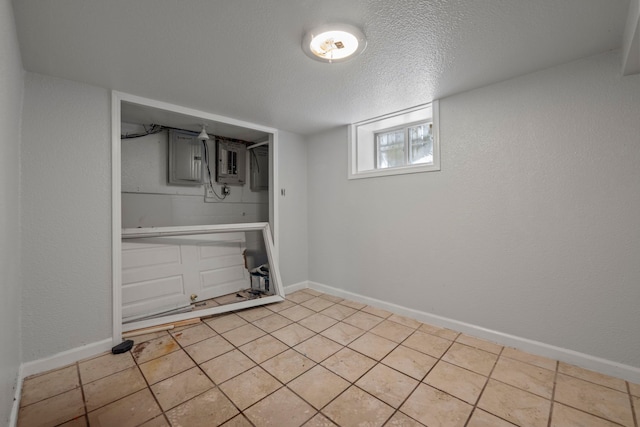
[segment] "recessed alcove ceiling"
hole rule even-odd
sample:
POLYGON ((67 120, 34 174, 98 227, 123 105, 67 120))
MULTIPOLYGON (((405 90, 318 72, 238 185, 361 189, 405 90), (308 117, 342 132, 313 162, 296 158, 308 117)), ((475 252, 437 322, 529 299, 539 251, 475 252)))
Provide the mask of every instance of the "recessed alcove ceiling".
POLYGON ((251 142, 262 142, 268 140, 269 134, 262 131, 251 129, 217 121, 207 120, 200 118, 142 105, 125 102, 121 102, 121 118, 122 122, 126 123, 147 125, 154 124, 158 124, 179 129, 187 130, 199 133, 205 124, 208 134, 238 139, 251 142))
POLYGON ((630 0, 349 0, 209 0, 163 1, 153 0, 63 1, 13 0, 24 69, 151 98, 305 135, 384 114, 478 87, 621 47, 630 0), (326 64, 309 59, 301 49, 302 38, 307 30, 332 21, 360 26, 369 42, 365 53, 345 63, 326 64))

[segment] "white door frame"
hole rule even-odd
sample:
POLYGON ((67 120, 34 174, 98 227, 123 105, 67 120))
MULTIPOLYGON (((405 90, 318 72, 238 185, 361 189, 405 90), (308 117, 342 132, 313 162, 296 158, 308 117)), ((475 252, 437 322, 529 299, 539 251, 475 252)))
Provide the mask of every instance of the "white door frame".
MULTIPOLYGON (((276 265, 278 258, 279 213, 277 192, 278 184, 278 133, 276 129, 202 111, 117 91, 112 91, 111 105, 112 125, 112 153, 111 157, 112 187, 112 296, 112 319, 113 331, 112 340, 114 345, 121 343, 123 330, 122 319, 122 276, 121 242, 122 236, 121 200, 121 102, 127 102, 164 110, 206 120, 219 122, 260 131, 270 134, 271 149, 270 151, 271 165, 269 193, 270 219, 273 243, 273 255, 276 265)), ((199 315, 192 314, 191 317, 199 317, 199 315)))

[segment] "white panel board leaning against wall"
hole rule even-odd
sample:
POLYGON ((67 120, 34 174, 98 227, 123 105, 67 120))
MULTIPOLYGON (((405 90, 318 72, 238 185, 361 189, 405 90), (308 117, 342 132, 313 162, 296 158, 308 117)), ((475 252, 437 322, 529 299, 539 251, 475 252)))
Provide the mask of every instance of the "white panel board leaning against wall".
POLYGON ((284 300, 284 290, 274 252, 269 223, 249 223, 218 225, 139 228, 122 230, 123 248, 123 332, 198 317, 203 317, 284 300), (251 234, 261 236, 264 243, 264 253, 250 253, 244 249, 244 245, 251 234), (205 300, 231 294, 230 303, 220 304, 194 311, 196 300, 205 300), (246 294, 235 303, 233 297, 241 292, 246 294), (149 288, 156 294, 149 298, 149 288), (267 263, 258 264, 266 258, 267 263))

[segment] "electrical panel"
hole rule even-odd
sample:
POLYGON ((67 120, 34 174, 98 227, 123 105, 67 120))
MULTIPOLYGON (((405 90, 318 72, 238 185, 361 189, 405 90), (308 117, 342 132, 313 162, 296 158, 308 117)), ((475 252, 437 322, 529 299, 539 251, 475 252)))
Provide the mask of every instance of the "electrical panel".
POLYGON ((219 184, 238 185, 244 185, 246 181, 246 145, 238 142, 220 140, 217 143, 216 157, 217 161, 216 176, 216 180, 219 184))
POLYGON ((264 191, 269 189, 269 150, 268 146, 260 146, 249 150, 250 162, 250 187, 251 191, 264 191))
POLYGON ((198 140, 194 134, 173 130, 169 130, 169 184, 188 185, 198 186, 204 184, 204 169, 203 154, 204 148, 202 142, 198 140))

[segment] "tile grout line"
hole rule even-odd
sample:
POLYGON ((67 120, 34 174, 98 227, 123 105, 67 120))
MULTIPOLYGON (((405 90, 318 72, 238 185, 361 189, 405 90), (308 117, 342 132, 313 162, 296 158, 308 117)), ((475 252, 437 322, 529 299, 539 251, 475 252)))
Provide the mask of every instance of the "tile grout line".
POLYGON ((625 386, 626 384, 627 391, 629 398, 630 407, 631 407, 632 416, 635 427, 639 427, 638 420, 638 416, 637 416, 633 400, 633 394, 632 396, 630 385, 628 381, 625 381, 625 386))
MULTIPOLYGON (((558 363, 558 373, 582 381, 614 391, 621 393, 625 393, 625 391, 600 383, 574 375, 567 373, 559 371, 559 365, 561 362, 557 360, 554 361, 558 363)), ((621 378, 606 375, 609 377, 616 379, 625 381, 626 384, 628 382, 621 378)), ((596 371, 590 371, 593 372, 600 373, 596 371)), ((516 360, 518 359, 513 359, 516 360)), ((606 374, 601 374, 604 375, 606 374)))
POLYGON ((573 406, 567 403, 561 402, 556 402, 562 405, 572 409, 576 411, 587 415, 591 417, 596 418, 610 424, 617 426, 624 427, 623 425, 616 421, 613 421, 600 415, 595 414, 587 411, 583 409, 573 406))
MULTIPOLYGON (((265 396, 264 396, 255 402, 248 406, 243 410, 241 410, 229 396, 227 396, 217 383, 213 383, 217 385, 216 386, 225 397, 238 409, 239 413, 230 419, 232 419, 236 417, 236 416, 241 415, 241 416, 249 421, 251 425, 255 427, 255 424, 250 420, 246 416, 244 412, 249 409, 256 405, 270 396, 284 388, 286 388, 307 403, 315 410, 315 407, 305 400, 300 396, 299 396, 284 383, 274 376, 269 373, 266 369, 259 364, 255 364, 257 365, 233 377, 234 378, 235 378, 240 375, 258 367, 262 369, 264 371, 271 377, 275 379, 280 385, 278 388, 265 396)), ((229 378, 222 383, 220 384, 223 384, 231 380, 233 378, 229 378)), ((317 409, 315 414, 310 418, 309 419, 313 418, 319 411, 317 409)), ((314 367, 319 364, 317 362, 314 366, 314 367)), ((240 351, 238 347, 234 348, 240 351)), ((230 420, 226 420, 225 423, 229 421, 230 420)), ((289 381, 289 382, 294 380, 293 379, 289 381)), ((301 373, 299 376, 302 375, 301 373)), ((271 359, 266 359, 269 360, 271 359)))
MULTIPOLYGON (((351 381, 347 380, 349 384, 343 391, 339 393, 333 398, 319 409, 318 409, 313 405, 289 387, 288 383, 292 382, 295 378, 291 380, 286 384, 284 386, 298 397, 304 401, 317 411, 312 418, 319 414, 320 414, 333 422, 333 420, 327 415, 321 411, 328 406, 346 392, 352 386, 356 387, 363 392, 369 395, 373 398, 380 401, 385 404, 393 408, 393 407, 375 396, 372 395, 355 384, 355 383, 382 362, 380 361, 393 351, 398 347, 399 347, 400 343, 395 343, 396 345, 393 349, 388 352, 378 361, 370 368, 367 370, 355 380, 351 381)), ((319 332, 313 336, 319 335, 331 341, 336 343, 342 347, 335 352, 331 354, 325 358, 320 362, 316 362, 312 359, 315 364, 313 367, 299 375, 296 378, 300 377, 310 370, 317 366, 321 366, 322 368, 326 369, 333 374, 339 377, 344 379, 342 376, 323 366, 321 363, 325 361, 339 352, 344 348, 348 348, 353 351, 364 356, 369 358, 374 359, 352 348, 348 347, 349 344, 355 341, 359 338, 371 330, 365 330, 364 333, 348 343, 347 345, 343 345, 323 335, 319 332)), ((354 311, 355 312, 341 320, 333 319, 338 321, 336 323, 323 330, 324 331, 334 326, 339 323, 343 323, 344 319, 350 317, 363 309, 354 311)), ((301 320, 303 320, 313 315, 310 315, 293 323, 297 324, 301 320)), ((292 347, 289 347, 293 350, 306 357, 308 357, 301 353, 297 350, 292 347)), ((325 310, 338 304, 340 303, 335 303, 331 306, 326 308, 325 310)), ((394 410, 390 416, 391 418, 397 410, 394 410)), ((306 340, 300 342, 302 343, 312 338, 312 336, 306 340)), ((383 321, 388 319, 384 318, 383 317, 383 321)), ((342 306, 352 308, 345 305, 342 306)), ((417 329, 415 327, 414 333, 417 329)), ((348 323, 344 323, 348 325, 348 323)), ((303 327, 303 325, 299 325, 303 327)), ((301 343, 295 344, 297 345, 301 343)))
MULTIPOLYGON (((400 411, 400 409, 415 392, 421 384, 425 384, 426 386, 433 387, 423 382, 426 378, 440 361, 441 361, 444 356, 450 349, 456 341, 454 340, 453 339, 445 351, 437 358, 433 358, 437 360, 436 361, 427 371, 422 378, 423 379, 418 380, 418 382, 411 392, 408 394, 398 406, 387 421, 388 422, 393 416, 399 412, 404 415, 411 419, 415 418, 411 417, 403 412, 400 411)), ((394 350, 400 346, 404 342, 414 335, 414 333, 418 331, 419 327, 415 329, 413 333, 412 333, 403 340, 398 345, 394 350)), ((430 355, 417 350, 414 350, 419 352, 428 356, 432 357, 434 357, 430 355)), ((382 363, 382 359, 381 359, 379 363, 382 363)), ((390 368, 396 370, 392 367, 388 367, 390 368)), ((411 348, 412 347, 408 347, 404 346, 407 348, 411 348)), ((399 373, 400 371, 395 370, 399 373)), ((432 387, 436 389, 438 388, 432 387)), ((432 335, 435 336, 437 335, 432 335)))
MULTIPOLYGON (((536 396, 538 396, 550 401, 550 413, 548 421, 549 426, 551 422, 551 412, 553 409, 553 405, 555 397, 555 393, 556 379, 559 372, 559 363, 561 363, 557 360, 554 360, 556 366, 554 370, 554 382, 551 399, 546 399, 545 397, 537 395, 538 394, 534 393, 528 392, 536 396)), ((621 391, 615 388, 587 379, 573 375, 569 374, 564 374, 573 378, 587 382, 595 385, 604 387, 611 390, 621 392, 621 391)), ((626 380, 625 382, 627 385, 627 389, 630 401, 633 419, 633 420, 635 427, 640 427, 640 424, 638 424, 638 420, 636 414, 635 409, 633 405, 633 399, 629 390, 628 382, 626 380)), ((487 381, 476 402, 472 411, 471 416, 473 413, 477 409, 477 405, 479 401, 482 394, 483 394, 486 387, 487 386, 493 372, 493 368, 491 372, 489 375, 489 377, 487 377, 487 381)), ((503 356, 511 360, 514 360, 532 366, 539 368, 548 370, 528 361, 524 361, 506 356, 503 356)), ((610 420, 598 416, 594 414, 589 413, 577 408, 572 408, 580 411, 589 415, 594 416, 603 420, 610 422, 610 420)), ((502 348, 494 365, 494 368, 502 354, 505 347, 501 346, 502 348)), ((462 343, 458 343, 461 344, 466 345, 470 347, 475 348, 479 350, 488 351, 473 346, 462 343)), ((388 320, 405 326, 407 326, 403 324, 389 319, 390 316, 386 318, 384 318, 384 320, 388 320)), ((510 384, 497 380, 495 380, 495 381, 511 386, 510 384)), ((454 339, 454 342, 457 342, 457 338, 462 334, 458 332, 458 336, 454 339)), ((440 337, 438 335, 423 331, 424 333, 428 333, 431 335, 440 337)), ((359 310, 357 311, 362 311, 366 306, 359 310)), ((416 330, 420 330, 417 327, 417 329, 414 330, 414 334, 416 330)), ((468 421, 467 419, 467 424, 470 420, 470 416, 468 421)), ((521 390, 519 387, 515 387, 521 390)), ((496 417, 501 419, 503 419, 500 417, 496 417)), ((382 363, 381 361, 377 363, 382 363)), ((438 359, 439 363, 440 359, 438 359)), ((465 369, 467 368, 463 368, 461 369, 465 369)), ((613 377, 611 378, 615 378, 617 377, 613 377)), ((495 417, 495 414, 491 414, 494 415, 495 417)), ((456 332, 458 331, 453 331, 456 332)))
POLYGON ((556 361, 556 368, 554 374, 553 387, 552 391, 551 400, 547 425, 547 427, 551 427, 552 423, 553 411, 554 410, 555 394, 557 385, 557 381, 559 368, 559 363, 560 362, 556 361))
MULTIPOLYGON (((77 362, 79 375, 80 379, 80 383, 82 388, 83 401, 85 408, 85 415, 87 419, 87 425, 89 425, 89 418, 88 416, 90 412, 94 412, 116 402, 126 398, 145 389, 137 390, 128 394, 119 397, 100 406, 95 408, 91 411, 89 411, 86 402, 84 391, 84 386, 95 383, 95 382, 102 381, 114 375, 120 374, 122 372, 135 367, 140 371, 135 358, 131 355, 134 365, 111 373, 102 377, 93 380, 84 384, 82 381, 79 370, 79 366, 82 361, 77 362)), ((105 356, 112 353, 110 352, 107 353, 87 360, 90 360, 105 356)), ((140 372, 142 376, 146 384, 146 379, 142 373, 140 372)), ((130 349, 127 353, 131 353, 130 349)), ((149 389, 147 384, 147 389, 149 389)))
POLYGON ((88 426, 89 424, 88 409, 86 403, 85 395, 84 390, 84 385, 82 380, 80 371, 79 362, 76 362, 75 364, 79 382, 83 406, 84 408, 84 413, 83 415, 87 424, 88 426))
MULTIPOLYGON (((297 350, 285 343, 284 343, 270 333, 264 330, 258 326, 254 325, 252 321, 247 323, 250 324, 258 328, 263 331, 266 335, 270 336, 278 341, 282 343, 289 348, 269 358, 262 362, 263 363, 274 358, 283 353, 289 350, 292 350, 296 352, 314 363, 312 367, 305 371, 301 373, 297 376, 291 379, 286 383, 283 382, 269 373, 265 368, 261 366, 261 363, 257 363, 252 359, 248 356, 250 360, 257 365, 250 369, 254 369, 255 367, 259 367, 267 373, 270 377, 274 378, 277 382, 281 384, 281 387, 278 387, 277 389, 263 397, 257 401, 253 403, 243 410, 241 410, 224 392, 216 382, 212 380, 216 386, 225 397, 239 410, 239 414, 235 416, 239 415, 248 421, 251 425, 255 427, 255 425, 252 421, 247 418, 244 412, 249 409, 266 399, 273 394, 284 388, 285 388, 291 392, 296 396, 306 403, 316 411, 309 419, 305 420, 305 423, 309 421, 314 417, 319 414, 320 414, 320 410, 317 410, 314 405, 307 401, 288 386, 288 383, 292 382, 297 378, 303 375, 310 370, 317 366, 320 366, 320 364, 314 360, 307 357, 301 353, 297 350)), ((293 321, 293 320, 285 316, 279 315, 291 321, 291 323, 273 331, 274 332, 283 329, 288 326, 295 324, 298 324, 299 320, 297 321, 293 321)), ((296 344, 297 345, 306 341, 320 334, 307 328, 305 328, 315 333, 314 335, 296 344)), ((235 346, 236 345, 231 344, 232 346, 243 354, 245 354, 240 348, 235 346)), ((234 378, 248 371, 248 370, 244 371, 244 372, 237 375, 233 377, 234 378)), ((304 320, 304 319, 313 315, 313 314, 305 317, 300 320, 304 320)), ((334 355, 334 353, 325 358, 324 360, 334 355)), ((223 382, 223 383, 228 381, 232 379, 230 378, 223 382)), ((295 305, 299 306, 300 304, 294 302, 295 305)), ((279 312, 273 312, 273 314, 279 314, 279 312)), ((314 313, 318 313, 315 310, 314 313)), ((259 318, 255 321, 260 320, 259 318)), ((304 328, 301 324, 300 326, 304 328)), ((253 340, 249 342, 256 341, 253 340)), ((243 320, 247 320, 243 318, 243 320)), ((236 417, 234 416, 232 419, 236 417)), ((294 307, 289 307, 292 308, 294 307)), ((238 328, 233 328, 236 329, 238 328)), ((249 343, 244 343, 247 344, 249 343)), ((234 350, 229 350, 232 351, 234 350)))
MULTIPOLYGON (((149 391, 161 412, 163 418, 170 424, 167 416, 156 396, 153 392, 149 383, 147 379, 142 371, 138 362, 135 357, 131 355, 138 370, 140 374, 145 382, 147 390, 149 391)), ((170 336, 175 340, 171 334, 167 334, 170 336)), ((177 340, 175 341, 180 345, 177 340)), ((150 421, 149 419, 144 422, 150 421)), ((130 353, 133 350, 129 350, 130 353)), ((151 359, 154 360, 156 359, 151 359)))
MULTIPOLYGON (((195 365, 203 374, 207 378, 214 384, 214 387, 210 389, 206 390, 191 398, 167 410, 171 410, 194 399, 215 388, 217 388, 220 393, 240 412, 229 419, 224 421, 225 423, 239 415, 241 415, 248 420, 244 415, 244 413, 228 395, 221 389, 219 384, 218 384, 211 378, 207 374, 201 367, 199 363, 198 363, 178 340, 170 333, 169 334, 176 342, 180 347, 180 348, 195 364, 195 365)), ((227 340, 210 325, 202 320, 200 321, 212 330, 222 339, 231 345, 233 349, 226 352, 211 359, 202 362, 205 363, 218 357, 224 354, 226 354, 234 350, 238 350, 243 354, 241 350, 227 340)), ((168 422, 168 417, 159 402, 157 402, 160 407, 161 411, 162 411, 165 418, 168 422)), ((209 338, 205 338, 205 339, 189 345, 198 343, 204 341, 209 338)), ((157 401, 155 394, 151 391, 151 387, 149 385, 149 389, 152 393, 157 401)), ((230 329, 231 331, 245 325, 240 326, 235 328, 230 329)), ((233 377, 234 378, 243 373, 241 373, 233 377)), ((228 314, 235 314, 235 312, 231 312, 233 313, 228 314)), ((177 374, 172 376, 172 377, 178 375, 177 374)), ((224 315, 229 315, 225 313, 224 315)), ((231 379, 230 377, 227 381, 231 379)), ((254 424, 250 422, 252 425, 254 424)), ((212 338, 214 337, 209 337, 212 338)), ((192 369, 194 368, 189 368, 192 369)), ((182 371, 185 372, 187 371, 182 371)))
MULTIPOLYGON (((503 352, 505 347, 503 345, 501 349, 497 355, 496 359, 491 369, 486 378, 487 378, 484 385, 481 390, 465 423, 464 426, 467 427, 473 415, 478 408, 478 404, 480 400, 488 385, 492 375, 503 352)), ((491 414, 500 419, 504 419, 494 414, 491 414)), ((508 422, 510 421, 504 420, 508 422)))
MULTIPOLYGON (((69 368, 79 363, 80 362, 74 362, 67 365, 54 369, 30 376, 24 379, 29 380, 42 376, 47 375, 60 370, 69 368)), ((73 388, 51 395, 23 406, 22 405, 18 409, 26 408, 33 405, 44 401, 45 400, 62 395, 62 394, 67 393, 79 387, 73 387, 73 388)), ((24 385, 23 388, 24 391, 24 385)))
MULTIPOLYGON (((307 404, 315 411, 311 417, 304 422, 307 422, 320 413, 320 411, 313 405, 289 387, 288 384, 300 377, 309 371, 317 366, 321 366, 320 363, 308 357, 288 344, 283 342, 276 337, 270 332, 265 331, 261 328, 253 324, 253 321, 248 323, 264 331, 268 336, 272 336, 273 338, 287 346, 287 350, 285 350, 269 358, 262 362, 263 363, 274 358, 283 353, 289 350, 292 350, 301 355, 307 359, 313 362, 313 366, 291 379, 286 383, 283 382, 279 379, 270 374, 265 368, 261 366, 261 363, 257 363, 255 367, 259 367, 281 384, 281 386, 272 392, 263 397, 249 406, 244 410, 240 411, 244 418, 248 419, 244 414, 244 411, 248 410, 262 401, 266 399, 270 396, 284 388, 288 390, 307 404)), ((291 325, 296 324, 315 333, 312 336, 295 344, 296 346, 320 334, 319 332, 316 332, 299 324, 299 321, 307 318, 313 315, 313 314, 309 314, 311 315, 302 318, 297 321, 295 321, 285 316, 281 316, 293 322, 273 331, 274 332, 285 328, 291 325)), ((339 350, 325 358, 323 361, 327 359, 332 356, 340 350, 339 350)), ((297 306, 301 306, 302 305, 293 301, 289 300, 297 306)), ((319 313, 314 310, 310 309, 315 313, 319 313)), ((279 312, 274 312, 274 314, 279 314, 279 312)), ((238 347, 237 349, 244 354, 238 347)), ((256 362, 249 357, 254 363, 256 362)), ((253 425, 253 424, 249 419, 249 422, 253 425)), ((256 341, 253 340, 249 342, 256 341)))
MULTIPOLYGON (((398 344, 397 348, 417 332, 428 334, 428 335, 451 341, 447 349, 443 351, 439 357, 434 357, 430 354, 425 353, 407 346, 405 347, 434 358, 436 361, 427 371, 422 378, 418 382, 416 386, 402 402, 398 407, 394 413, 400 412, 404 415, 412 419, 414 419, 400 411, 400 407, 406 403, 406 402, 420 385, 423 384, 445 393, 450 394, 431 385, 424 382, 427 377, 433 370, 439 362, 450 363, 442 360, 442 359, 455 343, 467 346, 465 344, 457 342, 457 338, 462 334, 458 332, 455 338, 451 340, 429 332, 420 331, 420 326, 416 328, 415 327, 413 332, 398 344)), ((455 366, 470 372, 475 372, 454 364, 455 366)), ((389 319, 387 318, 386 320, 405 326, 407 326, 389 319)), ((392 369, 405 375, 404 373, 399 371, 393 367, 389 366, 392 369)), ((463 400, 455 396, 451 395, 453 397, 464 402, 463 400)), ((378 363, 382 363, 382 359, 381 361, 378 363)), ((468 346, 474 348, 476 347, 468 346)))
MULTIPOLYGON (((84 398, 84 391, 82 388, 83 397, 83 401, 85 404, 85 414, 87 418, 87 423, 89 419, 88 416, 90 412, 94 412, 114 403, 129 397, 134 394, 144 390, 144 389, 137 390, 125 395, 119 397, 100 406, 95 408, 91 411, 88 411, 88 407, 86 406, 86 402, 84 398)), ((115 372, 90 382, 86 385, 100 381, 129 369, 136 367, 140 371, 139 367, 134 359, 135 366, 132 366, 119 371, 115 372)), ((150 388, 142 372, 140 372, 144 380, 147 385, 146 388, 151 392, 150 388)), ((161 411, 162 411, 160 405, 158 405, 161 411)), ((149 421, 148 419, 144 422, 149 421)))
MULTIPOLYGON (((562 405, 580 412, 607 422, 612 423, 618 426, 623 426, 619 422, 606 418, 602 415, 596 414, 582 408, 577 407, 565 402, 557 401, 562 405)), ((587 382, 590 384, 601 387, 606 388, 611 391, 625 394, 622 391, 605 386, 601 384, 595 383, 564 373, 558 371, 556 376, 563 375, 575 379, 587 382)), ((637 421, 635 417, 634 407, 631 401, 631 407, 632 419, 637 427, 637 421)), ((628 391, 629 398, 632 399, 632 397, 628 391)), ((629 384, 626 380, 624 384, 629 384)), ((557 361, 559 367, 559 361, 557 361)), ((555 400, 555 394, 554 397, 555 400)))
MULTIPOLYGON (((158 382, 158 383, 174 377, 196 367, 202 372, 205 377, 209 379, 215 386, 198 394, 185 401, 178 404, 171 408, 168 408, 166 412, 160 404, 147 379, 142 372, 140 366, 137 359, 133 357, 134 361, 144 380, 147 385, 147 388, 153 397, 161 411, 163 416, 168 423, 171 424, 168 420, 167 412, 198 397, 214 388, 218 388, 218 389, 236 408, 240 414, 244 413, 240 409, 220 388, 218 384, 209 377, 191 355, 191 354, 187 352, 185 348, 171 333, 167 331, 168 333, 167 335, 177 343, 180 348, 181 349, 176 351, 183 351, 193 362, 196 365, 193 367, 170 376, 158 382)), ((206 322, 202 321, 202 324, 204 324, 216 333, 214 336, 219 336, 223 339, 228 342, 224 337, 216 331, 209 325, 206 322)), ((161 358, 167 355, 163 355, 144 362, 142 364, 161 358)), ((209 338, 204 339, 193 343, 189 345, 192 345, 204 341, 209 338)), ((182 330, 190 329, 198 325, 193 325, 182 330)), ((238 349, 233 344, 229 343, 234 349, 238 349)), ((222 354, 226 354, 234 350, 229 350, 231 351, 222 354)), ((171 354, 175 352, 173 352, 166 354, 171 354)), ((230 420, 226 420, 226 422, 230 420)))
MULTIPOLYGON (((489 351, 485 350, 469 345, 457 341, 461 333, 458 332, 456 336, 453 340, 448 340, 452 342, 443 353, 437 358, 436 362, 427 372, 422 379, 423 380, 418 380, 418 384, 416 386, 403 401, 396 410, 394 407, 394 411, 391 415, 389 419, 398 412, 400 412, 399 409, 408 399, 415 391, 437 364, 441 361, 444 356, 449 350, 453 345, 455 343, 456 343, 472 348, 494 354, 496 354, 489 351)), ((383 363, 382 363, 382 359, 399 347, 401 344, 412 336, 418 331, 420 330, 420 326, 416 327, 409 327, 414 330, 412 333, 399 343, 396 343, 396 346, 384 356, 373 366, 363 374, 355 381, 350 384, 357 387, 364 392, 377 399, 380 400, 380 399, 363 389, 356 385, 355 383, 373 369, 379 364, 383 364, 385 366, 401 374, 406 375, 405 373, 401 372, 394 368, 383 363)), ((492 369, 485 383, 485 388, 496 364, 504 349, 504 346, 501 346, 501 349, 497 356, 496 360, 492 369)), ((341 320, 337 321, 344 323, 344 320, 356 314, 356 313, 361 311, 368 306, 365 306, 359 309, 355 312, 341 320)), ((382 321, 388 320, 388 321, 396 323, 403 326, 408 326, 402 323, 397 322, 388 318, 392 316, 388 316, 387 318, 382 318, 382 321)), ((474 405, 467 422, 467 424, 470 419, 470 417, 475 409, 476 406, 482 393, 482 391, 476 400, 476 404, 474 405)), ((447 339, 437 335, 429 332, 421 331, 420 332, 443 339, 447 339)), ((379 337, 387 339, 370 331, 376 326, 367 330, 365 330, 365 334, 369 332, 379 337)), ((337 399, 340 395, 346 391, 346 388, 343 392, 338 395, 323 407, 324 408, 330 404, 333 400, 337 399)), ((349 348, 353 351, 358 352, 356 353, 363 354, 355 350, 350 348, 348 344, 342 347, 349 348)), ((421 351, 415 350, 428 356, 434 357, 421 351)), ((457 399, 462 401, 462 400, 454 396, 451 396, 457 399)), ((461 367, 461 369, 468 370, 468 369, 461 367)), ((353 308, 348 306, 344 305, 342 306, 353 308)), ((387 403, 381 400, 383 403, 387 404, 387 403)), ((380 317, 380 316, 373 315, 373 316, 380 317)), ((405 416, 407 414, 401 413, 405 416)), ((382 323, 381 321, 377 324, 382 323)), ((362 354, 367 357, 369 356, 362 354)), ((406 348, 411 348, 410 346, 406 348)), ((469 372, 474 372, 473 370, 469 372)), ((344 324, 351 325, 346 323, 344 324)), ((436 387, 433 388, 437 389, 436 387)), ((483 389, 484 392, 484 386, 483 389)), ((369 314, 371 313, 366 313, 369 314)), ((458 331, 453 331, 456 332, 458 331)), ((356 338, 357 339, 360 337, 356 338)), ((454 365, 457 366, 459 365, 454 365)))
MULTIPOLYGON (((285 387, 291 391, 297 396, 301 398, 300 396, 299 396, 284 383, 277 378, 267 372, 261 365, 261 363, 256 363, 251 357, 247 356, 254 364, 255 362, 255 366, 230 378, 226 379, 223 383, 218 384, 210 378, 216 386, 223 394, 226 398, 227 397, 240 412, 245 419, 247 417, 244 415, 244 411, 239 408, 228 396, 224 393, 220 387, 221 384, 225 383, 251 369, 254 369, 255 367, 259 367, 264 370, 272 377, 276 379, 283 387, 279 387, 278 389, 259 400, 255 402, 244 410, 248 409, 266 398, 272 394, 276 392, 282 388, 285 387)), ((294 351, 295 351, 314 363, 314 364, 309 370, 316 366, 320 364, 311 359, 303 355, 292 347, 285 343, 283 343, 283 344, 287 346, 287 350, 284 350, 284 351, 277 354, 262 362, 263 363, 274 358, 290 349, 294 351)), ((270 336, 277 340, 281 342, 278 338, 272 335, 271 334, 271 333, 266 331, 259 327, 253 324, 253 322, 249 322, 246 324, 250 324, 260 329, 265 332, 265 336, 270 336)), ((297 324, 299 322, 291 321, 293 322, 273 331, 274 332, 275 332, 293 324, 297 324)), ((240 348, 235 346, 236 345, 230 344, 235 348, 233 349, 237 350, 242 354, 246 356, 246 355, 240 348)), ((306 373, 308 370, 306 370, 295 377, 288 382, 290 382, 306 373)), ((318 333, 314 333, 316 334, 296 344, 297 345, 301 343, 306 341, 316 335, 318 335, 318 333)), ((237 327, 229 330, 224 332, 230 332, 228 331, 233 330, 239 328, 237 327)), ((233 351, 233 350, 228 351, 222 354, 226 354, 233 351)), ((278 314, 280 313, 274 312, 272 313, 274 314, 278 314)), ((209 325, 208 326, 212 329, 214 328, 209 325)), ((216 358, 221 356, 223 355, 218 355, 220 356, 216 356, 216 358)), ((255 341, 256 340, 253 340, 248 343, 255 341)), ((287 317, 285 316, 281 316, 285 318, 287 317)), ((286 318, 290 321, 291 319, 286 318)), ((242 345, 249 344, 247 343, 246 343, 242 345)), ((246 321, 247 320, 243 318, 243 320, 245 320, 246 321)), ((259 320, 261 319, 255 319, 257 320, 255 321, 259 320)), ((214 330, 214 332, 216 332, 217 333, 218 332, 214 330)), ((303 327, 305 326, 299 325, 303 327)), ((218 335, 222 336, 221 334, 218 335)), ((310 406, 313 407, 313 405, 310 406)), ((300 304, 295 304, 298 305, 300 304)), ((307 329, 309 328, 304 328, 307 329)), ((314 332, 316 331, 311 331, 314 332)), ((209 379, 208 375, 207 376, 209 379)))
MULTIPOLYGON (((255 366, 252 367, 232 377, 227 379, 219 384, 212 379, 203 371, 204 374, 213 382, 215 386, 231 403, 239 412, 238 414, 228 420, 225 421, 225 423, 229 422, 232 419, 238 416, 240 416, 244 419, 248 421, 253 427, 256 427, 254 423, 245 415, 245 411, 252 407, 263 400, 267 398, 267 397, 283 388, 286 385, 282 383, 279 379, 268 373, 263 367, 256 363, 255 366), (255 368, 258 367, 265 371, 268 375, 272 377, 282 385, 275 390, 252 404, 243 410, 224 392, 220 386, 225 383, 255 368)), ((226 354, 232 351, 236 350, 250 359, 254 363, 256 362, 239 349, 241 348, 235 346, 234 344, 230 343, 234 349, 222 354, 226 354)), ((200 367, 200 365, 196 363, 197 366, 200 367)), ((214 358, 209 360, 216 359, 214 358)))

